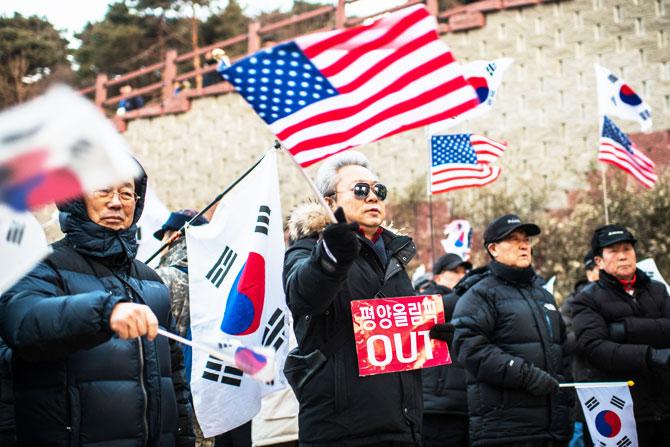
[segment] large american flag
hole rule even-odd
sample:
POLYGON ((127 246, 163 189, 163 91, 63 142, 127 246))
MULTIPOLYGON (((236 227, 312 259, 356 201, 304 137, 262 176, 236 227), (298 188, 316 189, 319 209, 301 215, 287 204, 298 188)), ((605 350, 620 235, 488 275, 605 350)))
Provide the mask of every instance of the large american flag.
POLYGON ((497 142, 483 136, 471 134, 453 134, 451 135, 435 135, 431 137, 431 176, 430 189, 432 194, 438 194, 453 190, 470 187, 480 187, 495 181, 501 173, 500 167, 489 165, 504 153, 507 144, 497 142))
POLYGON ((655 165, 653 161, 636 148, 635 144, 606 116, 604 116, 602 129, 599 144, 599 149, 598 160, 602 162, 612 164, 629 173, 645 187, 651 189, 656 182, 657 176, 654 171, 655 165))
POLYGON ((479 105, 475 89, 463 79, 461 68, 436 32, 436 22, 424 5, 419 4, 397 11, 368 25, 304 36, 248 56, 221 73, 256 111, 302 166, 307 166, 336 153, 410 129, 453 117, 479 105))

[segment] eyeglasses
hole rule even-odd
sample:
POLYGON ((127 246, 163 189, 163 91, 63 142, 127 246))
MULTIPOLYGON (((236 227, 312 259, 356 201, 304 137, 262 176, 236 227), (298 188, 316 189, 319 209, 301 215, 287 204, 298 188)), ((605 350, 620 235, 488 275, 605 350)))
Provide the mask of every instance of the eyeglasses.
POLYGON ((115 191, 111 189, 101 189, 93 192, 93 196, 98 199, 102 200, 111 201, 115 195, 119 195, 119 200, 123 203, 127 203, 136 202, 141 197, 133 192, 127 191, 115 191))
MULTIPOLYGON (((366 183, 357 183, 349 190, 353 191, 354 197, 359 200, 365 200, 368 196, 371 190, 373 191, 380 201, 384 201, 387 197, 388 191, 386 186, 380 183, 377 183, 372 186, 366 183)), ((337 191, 331 194, 332 196, 338 193, 337 191)))

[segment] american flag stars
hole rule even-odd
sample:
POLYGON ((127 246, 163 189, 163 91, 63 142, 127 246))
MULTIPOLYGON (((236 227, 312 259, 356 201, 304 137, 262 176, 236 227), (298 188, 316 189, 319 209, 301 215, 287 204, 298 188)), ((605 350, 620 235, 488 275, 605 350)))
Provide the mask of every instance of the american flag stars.
POLYGON ((433 153, 432 160, 432 166, 436 166, 448 163, 477 164, 477 157, 473 148, 470 143, 470 138, 469 134, 460 134, 462 135, 440 136, 432 136, 433 143, 432 148, 433 153))
POLYGON ((337 90, 319 71, 294 42, 287 42, 251 55, 225 70, 222 74, 224 78, 233 84, 235 88, 246 100, 266 123, 270 124, 303 108, 313 103, 338 94, 337 90))

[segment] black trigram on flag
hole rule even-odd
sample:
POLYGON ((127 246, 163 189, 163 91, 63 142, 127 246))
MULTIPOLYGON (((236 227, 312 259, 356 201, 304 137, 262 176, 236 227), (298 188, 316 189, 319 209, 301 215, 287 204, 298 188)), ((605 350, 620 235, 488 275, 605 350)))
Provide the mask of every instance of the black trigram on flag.
POLYGON ((17 221, 12 221, 7 232, 6 237, 6 241, 13 244, 20 245, 22 241, 24 234, 25 228, 25 224, 17 221))
POLYGON ((272 347, 277 351, 285 341, 286 337, 284 325, 285 320, 284 318, 284 314, 281 309, 276 309, 274 313, 273 313, 265 327, 262 339, 262 345, 268 347, 272 347))
POLYGON ((615 395, 613 395, 610 402, 612 405, 620 409, 623 409, 626 403, 625 401, 615 395))
POLYGON ((607 444, 606 443, 602 441, 598 441, 600 446, 601 447, 607 447, 607 444))
POLYGON ((266 235, 268 234, 269 230, 270 217, 271 211, 269 207, 265 205, 261 205, 259 208, 259 213, 257 219, 256 226, 254 231, 258 233, 262 233, 266 235))
POLYGON ((594 397, 592 397, 586 401, 585 404, 589 411, 591 411, 599 405, 599 401, 594 397))
POLYGON ((226 246, 221 255, 207 274, 206 277, 214 286, 218 288, 229 271, 237 257, 237 253, 227 246, 226 246))
POLYGON ((628 447, 632 445, 632 441, 627 437, 629 436, 624 436, 624 437, 620 439, 617 443, 617 446, 620 447, 628 447))
POLYGON ((229 385, 239 387, 241 384, 243 373, 241 370, 228 365, 224 365, 222 361, 214 357, 210 356, 207 361, 202 377, 204 379, 229 385))

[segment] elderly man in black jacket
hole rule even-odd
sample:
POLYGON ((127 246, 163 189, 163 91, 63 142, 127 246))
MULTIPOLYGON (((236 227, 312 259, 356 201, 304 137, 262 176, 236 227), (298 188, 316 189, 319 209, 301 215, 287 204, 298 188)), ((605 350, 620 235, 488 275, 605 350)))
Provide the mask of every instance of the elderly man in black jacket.
MULTIPOLYGON (((456 359, 452 357, 452 364, 438 367, 426 368, 422 370, 424 406, 423 433, 423 447, 459 446, 468 447, 468 412, 466 394, 465 372, 456 359)), ((457 301, 469 287, 471 281, 462 281, 467 272, 472 268, 472 264, 453 253, 448 253, 438 258, 433 267, 434 283, 425 289, 422 294, 442 294, 446 322, 450 322, 457 301)), ((448 338, 447 343, 451 344, 452 340, 448 338)))
POLYGON ((521 222, 518 216, 510 214, 494 220, 484 232, 485 247, 493 259, 488 265, 489 271, 461 297, 456 306, 452 322, 456 328, 453 346, 459 361, 467 371, 467 392, 470 422, 470 440, 472 445, 549 446, 562 445, 569 440, 571 432, 569 417, 572 395, 559 390, 559 384, 569 372, 569 361, 564 351, 565 333, 564 325, 552 295, 542 288, 540 279, 533 270, 530 237, 540 234, 540 228, 534 224, 521 222))
POLYGON ((670 422, 670 298, 664 284, 650 279, 643 271, 636 268, 635 238, 629 230, 619 225, 607 225, 596 229, 592 239, 592 247, 600 272, 599 280, 581 290, 575 298, 573 305, 573 326, 577 339, 576 379, 586 381, 623 381, 632 380, 636 383, 630 390, 633 399, 639 446, 670 446, 670 434, 667 427, 670 422))
POLYGON ((369 168, 367 160, 360 152, 348 151, 328 159, 321 167, 317 176, 317 186, 341 222, 331 225, 321 209, 305 206, 294 211, 289 222, 292 244, 285 256, 284 277, 287 302, 293 316, 295 333, 300 347, 289 357, 285 371, 299 402, 299 441, 301 446, 394 446, 419 445, 421 437, 422 404, 420 371, 384 374, 360 377, 352 324, 351 300, 415 295, 405 267, 416 252, 412 240, 381 227, 385 214, 386 188, 369 168), (305 359, 310 374, 294 377, 297 366, 291 362, 299 357, 305 359))
POLYGON ((12 350, 12 364, 18 445, 61 447, 90 446, 131 446, 164 447, 193 445, 192 415, 188 384, 184 380, 181 348, 164 337, 156 337, 158 326, 174 331, 174 322, 170 309, 168 290, 154 271, 137 260, 136 224, 142 212, 147 179, 143 177, 88 194, 82 199, 59 205, 61 227, 66 237, 52 245, 53 253, 0 298, 0 334, 12 350))

